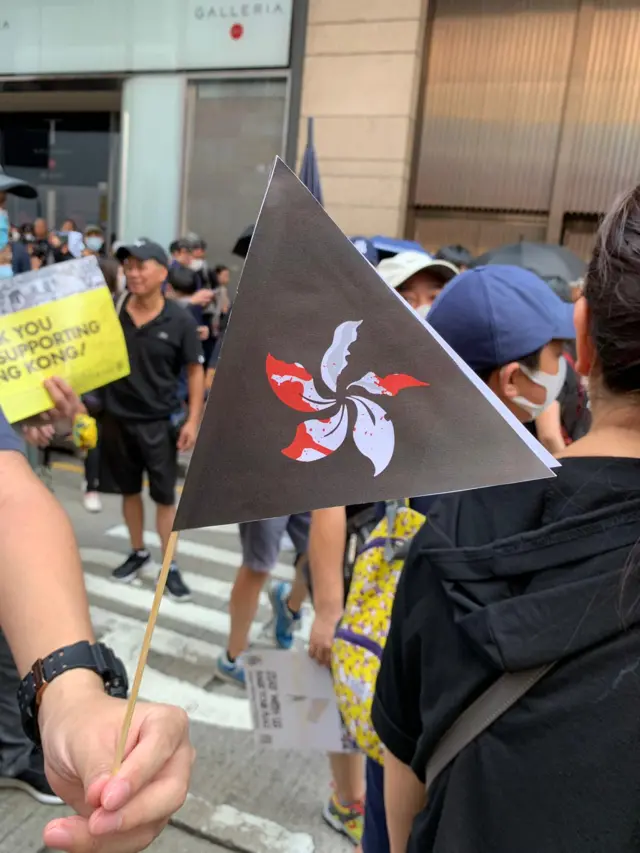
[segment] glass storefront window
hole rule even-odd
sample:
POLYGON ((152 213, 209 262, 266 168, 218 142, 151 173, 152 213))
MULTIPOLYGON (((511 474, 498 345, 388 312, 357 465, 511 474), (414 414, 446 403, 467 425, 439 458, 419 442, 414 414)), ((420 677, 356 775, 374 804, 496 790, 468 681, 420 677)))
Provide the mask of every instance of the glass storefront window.
POLYGON ((283 79, 223 79, 193 83, 189 154, 184 219, 187 231, 194 232, 208 241, 210 264, 227 264, 236 274, 241 269, 242 261, 230 253, 237 237, 256 220, 274 158, 283 155, 284 147, 287 80, 283 79))
POLYGON ((113 152, 119 142, 113 114, 84 112, 64 113, 45 112, 37 113, 16 112, 12 113, 0 113, 0 134, 3 164, 8 173, 26 180, 37 187, 40 198, 32 201, 9 195, 7 202, 11 221, 16 224, 31 222, 38 216, 44 216, 52 227, 59 227, 66 218, 74 219, 80 228, 90 224, 99 224, 106 229, 110 226, 109 194, 113 152))

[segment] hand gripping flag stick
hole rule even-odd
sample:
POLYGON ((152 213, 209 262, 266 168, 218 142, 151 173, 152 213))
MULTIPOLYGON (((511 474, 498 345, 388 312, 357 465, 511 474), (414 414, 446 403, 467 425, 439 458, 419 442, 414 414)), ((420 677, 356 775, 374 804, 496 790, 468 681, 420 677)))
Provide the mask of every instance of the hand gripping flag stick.
POLYGON ((179 531, 173 531, 170 536, 164 557, 161 571, 157 583, 154 599, 148 620, 134 679, 131 689, 113 767, 114 776, 119 770, 123 761, 127 741, 144 671, 147 661, 151 642, 172 561, 176 550, 179 535, 179 531))

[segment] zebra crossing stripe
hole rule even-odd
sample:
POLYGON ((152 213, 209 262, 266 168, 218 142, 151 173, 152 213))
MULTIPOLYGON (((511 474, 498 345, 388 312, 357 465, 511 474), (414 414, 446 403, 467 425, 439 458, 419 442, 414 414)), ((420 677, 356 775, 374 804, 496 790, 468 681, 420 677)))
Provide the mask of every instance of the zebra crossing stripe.
MULTIPOLYGON (((206 576, 202 574, 181 570, 182 577, 193 592, 226 602, 230 599, 233 583, 206 576)), ((80 548, 82 561, 112 570, 121 565, 125 558, 122 553, 106 549, 94 548, 80 548)), ((143 566, 141 576, 155 580, 161 568, 159 563, 152 561, 143 566)), ((269 605, 268 595, 262 593, 260 603, 265 606, 269 605)))
POLYGON ((225 524, 227 525, 222 525, 200 528, 202 530, 207 532, 225 534, 234 535, 237 539, 238 535, 238 524, 225 524))
MULTIPOLYGON (((179 541, 178 550, 178 555, 183 555, 221 565, 239 568, 241 561, 241 556, 239 552, 193 541, 182 536, 179 541)), ((278 562, 274 568, 273 574, 279 578, 290 581, 294 578, 294 571, 293 566, 278 562)), ((125 525, 118 525, 107 530, 106 535, 115 538, 129 541, 129 534, 125 525)), ((144 535, 145 546, 161 549, 161 542, 158 534, 154 531, 145 530, 144 535)))
MULTIPOLYGON (((222 651, 222 647, 207 641, 187 636, 181 633, 156 624, 153 636, 152 651, 167 657, 210 669, 212 675, 218 657, 222 651)), ((117 637, 120 631, 123 637, 137 632, 141 647, 145 629, 145 625, 137 619, 110 611, 92 604, 90 608, 92 622, 96 635, 100 638, 109 633, 117 637)), ((119 644, 116 639, 115 644, 119 644)))
MULTIPOLYGON (((187 681, 167 675, 147 666, 144 673, 140 694, 142 699, 162 703, 178 705, 186 711, 192 721, 199 722, 220 727, 242 730, 249 730, 253 729, 249 702, 246 697, 238 698, 218 693, 211 693, 187 681)), ((111 647, 121 659, 130 675, 135 672, 144 632, 144 625, 124 627, 121 623, 116 630, 103 636, 101 641, 111 647)))
MULTIPOLYGON (((104 600, 118 608, 125 606, 139 613, 142 623, 145 624, 153 602, 153 590, 149 588, 142 588, 116 582, 85 570, 85 583, 88 594, 104 600)), ((217 609, 205 607, 189 602, 179 603, 167 598, 162 603, 160 610, 160 620, 168 618, 175 622, 208 631, 226 637, 230 634, 230 619, 228 614, 217 609)), ((250 640, 255 641, 261 635, 264 625, 259 623, 253 625, 250 634, 250 640)))

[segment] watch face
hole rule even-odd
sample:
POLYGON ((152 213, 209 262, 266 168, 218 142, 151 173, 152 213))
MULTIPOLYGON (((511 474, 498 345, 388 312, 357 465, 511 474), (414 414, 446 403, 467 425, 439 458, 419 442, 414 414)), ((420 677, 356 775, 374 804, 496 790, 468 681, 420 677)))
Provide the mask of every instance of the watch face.
POLYGON ((105 683, 105 689, 110 697, 126 699, 128 696, 128 686, 126 672, 124 677, 116 677, 105 683))
POLYGON ((105 686, 105 691, 111 696, 118 698, 127 698, 128 692, 128 678, 126 668, 120 659, 116 657, 112 650, 101 644, 100 649, 105 660, 106 666, 106 670, 101 673, 103 677, 105 686))

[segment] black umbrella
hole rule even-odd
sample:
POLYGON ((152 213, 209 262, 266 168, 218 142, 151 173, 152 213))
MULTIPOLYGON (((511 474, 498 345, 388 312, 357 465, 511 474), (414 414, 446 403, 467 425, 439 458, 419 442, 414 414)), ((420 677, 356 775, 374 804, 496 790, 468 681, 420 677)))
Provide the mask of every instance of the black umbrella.
POLYGON ((247 256, 254 230, 254 226, 252 225, 246 228, 237 240, 232 250, 232 253, 242 258, 247 256))
POLYGON ((559 280, 569 283, 576 281, 583 277, 586 271, 586 264, 570 250, 562 246, 551 244, 536 243, 523 241, 519 243, 505 246, 490 251, 478 258, 473 263, 474 267, 486 265, 509 265, 521 267, 529 270, 546 280, 559 280))
POLYGON ((440 248, 435 255, 435 259, 447 261, 459 268, 466 267, 470 267, 474 261, 472 253, 465 247, 459 244, 451 244, 440 248))
MULTIPOLYGON (((314 122, 313 118, 309 118, 307 143, 303 157, 299 178, 320 204, 323 205, 323 198, 317 157, 313 138, 314 122)), ((247 256, 254 230, 254 226, 249 226, 238 238, 232 250, 233 254, 243 258, 247 256)))
POLYGON ((319 204, 323 205, 323 198, 317 156, 314 143, 314 122, 313 118, 308 118, 308 130, 307 143, 304 154, 299 177, 301 182, 303 183, 315 198, 319 204))
POLYGON ((6 193, 29 199, 34 199, 38 197, 38 193, 37 189, 24 180, 7 175, 0 166, 0 193, 6 193))

